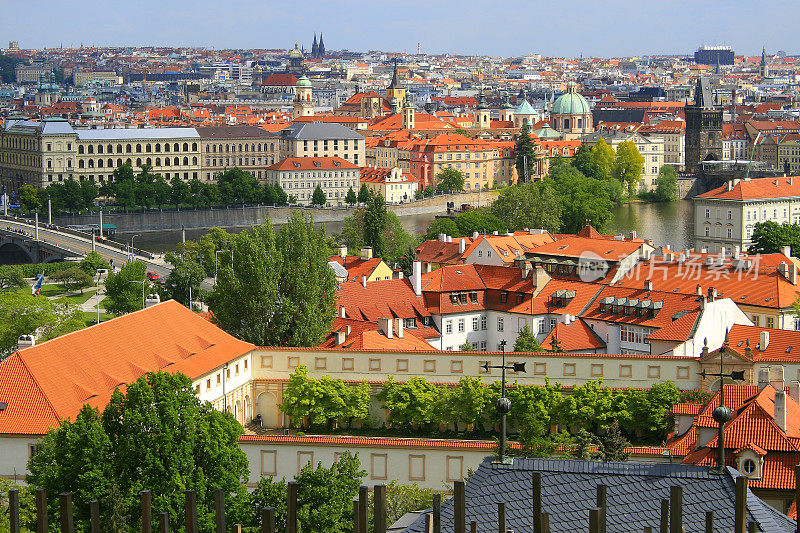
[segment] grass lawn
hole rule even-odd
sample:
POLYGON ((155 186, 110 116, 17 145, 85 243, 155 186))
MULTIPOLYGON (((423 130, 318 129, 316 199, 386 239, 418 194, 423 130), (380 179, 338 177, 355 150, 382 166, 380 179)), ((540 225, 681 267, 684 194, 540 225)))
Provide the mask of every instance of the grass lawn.
POLYGON ((80 305, 86 302, 90 299, 93 298, 96 292, 96 288, 92 289, 85 289, 83 295, 79 294, 68 296, 64 296, 55 300, 54 299, 54 303, 80 305))
MULTIPOLYGON (((96 312, 84 312, 87 327, 95 324, 97 317, 96 312)), ((102 313, 101 311, 100 317, 100 321, 104 322, 113 318, 115 318, 115 315, 108 313, 102 313)))
POLYGON ((40 290, 40 294, 43 296, 50 297, 57 296, 68 292, 64 287, 59 284, 43 284, 40 290))

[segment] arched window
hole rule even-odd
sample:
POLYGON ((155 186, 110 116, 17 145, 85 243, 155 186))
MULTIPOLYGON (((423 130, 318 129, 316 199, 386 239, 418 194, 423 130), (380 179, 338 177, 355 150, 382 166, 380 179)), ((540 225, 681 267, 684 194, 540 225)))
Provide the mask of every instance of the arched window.
POLYGON ((88 168, 94 168, 94 160, 90 159, 88 161, 88 168))
POLYGON ((192 160, 192 164, 195 165, 197 164, 197 157, 193 157, 192 160))
POLYGON ((88 154, 92 154, 94 153, 94 149, 92 145, 89 145, 87 148, 87 152, 88 154))
POLYGON ((142 152, 142 148, 141 144, 137 144, 136 147, 136 153, 140 153, 142 152))
POLYGON ((164 166, 170 166, 170 158, 168 157, 166 157, 164 161, 164 166))
POLYGON ((164 147, 164 151, 166 152, 170 152, 170 145, 169 143, 165 143, 164 147))
POLYGON ((161 151, 161 147, 160 143, 156 143, 155 146, 155 151, 156 153, 160 153, 161 151))
POLYGON ((131 165, 132 165, 132 161, 131 158, 127 158, 126 160, 126 164, 131 165))
POLYGON ((183 165, 188 165, 189 163, 188 157, 184 157, 183 160, 183 165))
POLYGON ((120 158, 118 158, 117 161, 117 166, 120 167, 123 165, 123 160, 120 158))
POLYGON ((155 161, 155 165, 156 167, 160 167, 161 165, 161 159, 158 157, 156 157, 155 161))
POLYGON ((109 158, 108 158, 106 167, 107 166, 109 168, 113 168, 113 159, 109 158))
POLYGON ((127 144, 126 147, 126 153, 131 153, 132 149, 132 148, 131 144, 127 144))
POLYGON ((193 143, 192 144, 192 151, 197 151, 197 143, 195 142, 193 143))
POLYGON ((141 167, 142 163, 142 162, 141 158, 137 158, 136 161, 136 166, 137 168, 141 167))
POLYGON ((99 154, 103 154, 103 147, 102 145, 98 145, 97 149, 97 153, 99 154))
POLYGON ((563 119, 563 128, 566 130, 570 128, 570 120, 568 119, 563 119))
POLYGON ((85 164, 83 159, 80 159, 78 162, 78 168, 81 169, 85 168, 85 164))
POLYGON ((175 152, 179 152, 179 145, 178 143, 174 143, 173 147, 173 151, 175 152))
POLYGON ((103 160, 99 158, 97 164, 98 168, 103 168, 104 164, 103 160))
POLYGON ((152 162, 151 158, 148 157, 146 160, 146 164, 149 166, 152 166, 152 162))
POLYGON ((122 145, 120 144, 118 144, 116 150, 118 154, 122 153, 123 152, 122 145))
POLYGON ((106 153, 108 154, 112 154, 113 152, 113 145, 109 144, 107 147, 106 153))
POLYGON ((83 145, 79 145, 78 150, 78 154, 84 154, 84 147, 83 145))
POLYGON ((145 149, 146 152, 149 153, 152 151, 152 147, 150 143, 146 144, 145 149))
POLYGON ((179 166, 180 165, 180 161, 178 157, 174 157, 174 158, 173 162, 175 166, 179 166))

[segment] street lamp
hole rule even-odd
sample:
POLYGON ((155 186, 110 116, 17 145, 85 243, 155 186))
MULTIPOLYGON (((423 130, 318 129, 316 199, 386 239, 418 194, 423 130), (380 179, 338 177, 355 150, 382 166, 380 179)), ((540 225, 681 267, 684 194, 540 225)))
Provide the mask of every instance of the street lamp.
POLYGON ((141 236, 138 234, 136 234, 132 236, 130 240, 129 250, 129 254, 133 254, 134 253, 133 244, 135 238, 141 236))
POLYGON ((100 310, 99 305, 100 297, 99 299, 100 293, 100 282, 102 274, 108 274, 108 269, 96 269, 97 278, 96 301, 97 313, 96 324, 99 324, 100 320, 100 310))
POLYGON ((216 285, 218 273, 218 254, 227 252, 230 253, 231 258, 231 262, 233 265, 233 254, 231 249, 226 249, 228 250, 216 250, 215 253, 215 274, 214 281, 216 285))
POLYGON ((142 305, 142 309, 145 309, 145 285, 147 281, 146 279, 144 280, 127 280, 131 283, 138 283, 142 285, 142 300, 143 304, 142 305))
POLYGON ((526 372, 525 367, 525 362, 517 363, 507 366, 505 360, 505 352, 506 340, 501 340, 500 345, 502 353, 502 364, 498 366, 490 366, 487 360, 481 367, 487 372, 493 368, 497 368, 502 369, 502 379, 501 396, 497 401, 495 406, 497 411, 501 414, 501 423, 500 440, 499 463, 511 463, 510 459, 507 460, 505 456, 506 448, 507 416, 511 408, 511 401, 507 398, 505 393, 506 385, 506 370, 511 370, 515 372, 526 372))

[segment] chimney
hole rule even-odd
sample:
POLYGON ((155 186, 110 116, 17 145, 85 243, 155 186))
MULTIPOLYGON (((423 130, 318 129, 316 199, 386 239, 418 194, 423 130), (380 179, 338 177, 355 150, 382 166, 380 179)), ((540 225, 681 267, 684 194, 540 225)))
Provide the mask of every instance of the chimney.
POLYGON ((784 390, 785 386, 784 375, 784 367, 781 365, 769 366, 771 377, 771 383, 772 387, 776 390, 784 390))
POLYGON ((344 260, 348 254, 348 249, 346 245, 340 245, 338 248, 338 253, 340 257, 344 260))
POLYGON ((404 334, 404 320, 405 319, 397 317, 399 318, 395 318, 395 323, 394 327, 397 338, 402 339, 404 334))
POLYGON ((789 280, 793 285, 797 285, 797 270, 798 270, 797 266, 793 263, 789 265, 789 280))
POLYGON ((760 333, 759 351, 763 351, 766 350, 769 344, 769 332, 767 331, 763 331, 763 329, 760 333))
POLYGON ((366 261, 367 260, 372 259, 372 255, 373 251, 371 247, 362 247, 361 250, 361 259, 366 261))
POLYGON ((788 271, 786 262, 781 261, 778 265, 778 272, 786 279, 788 279, 788 271))
POLYGON ((791 246, 787 245, 781 247, 781 253, 787 257, 792 257, 791 252, 791 246))
POLYGON ((479 237, 480 233, 478 231, 474 231, 472 237, 473 239, 477 239, 479 237))
POLYGON ((458 239, 459 249, 459 253, 462 254, 465 252, 466 246, 466 239, 464 238, 460 238, 458 239))
POLYGON ((701 296, 703 293, 702 287, 699 284, 696 286, 695 293, 697 296, 701 296))
POLYGON ((394 271, 394 279, 402 279, 404 278, 404 274, 403 270, 399 269, 394 271))
POLYGON ((346 310, 345 306, 340 306, 339 309, 339 317, 342 318, 346 318, 346 310))
POLYGON ((769 367, 763 367, 758 370, 758 390, 760 391, 764 389, 770 382, 770 371, 769 367))
POLYGON ((774 420, 781 430, 785 432, 787 427, 786 395, 786 391, 782 390, 776 390, 774 402, 774 420))
POLYGON ((738 260, 740 258, 741 254, 741 248, 738 244, 734 247, 733 258, 738 260))
POLYGON ((157 294, 149 294, 146 296, 145 303, 145 308, 147 308, 151 307, 160 303, 160 296, 157 294))
POLYGON ((686 261, 686 256, 684 253, 680 253, 678 257, 678 262, 682 264, 683 263, 686 261))
POLYGON ((727 183, 727 191, 731 191, 733 189, 734 185, 733 180, 728 180, 727 183))
POLYGON ((637 232, 635 231, 631 231, 630 234, 630 239, 633 240, 637 238, 637 232))
POLYGON ((790 382, 789 389, 789 395, 795 402, 800 404, 800 381, 794 380, 790 382))
POLYGON ((644 290, 647 291, 652 291, 653 289, 653 285, 652 280, 648 280, 650 279, 644 281, 644 290))
POLYGON ((441 242, 446 243, 447 241, 447 235, 443 233, 440 233, 438 236, 438 240, 441 242))
POLYGON ((492 235, 499 235, 499 232, 498 231, 494 231, 493 230, 492 235))
POLYGON ((392 319, 388 318, 378 318, 378 324, 381 331, 388 339, 393 339, 392 323, 392 319))
POLYGON ((416 296, 422 296, 421 285, 421 261, 414 261, 412 265, 412 283, 414 292, 416 296))
POLYGON ((22 335, 18 337, 17 346, 17 350, 21 350, 30 347, 35 346, 35 337, 32 335, 22 335))
POLYGON ((708 292, 708 301, 711 302, 715 301, 717 294, 717 289, 713 287, 709 287, 708 292))

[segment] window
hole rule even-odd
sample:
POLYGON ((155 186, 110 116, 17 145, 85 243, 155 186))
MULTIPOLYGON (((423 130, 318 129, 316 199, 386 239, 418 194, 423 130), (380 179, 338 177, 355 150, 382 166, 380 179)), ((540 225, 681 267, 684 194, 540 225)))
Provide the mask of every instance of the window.
POLYGON ((592 364, 590 369, 592 378, 593 377, 599 377, 603 376, 603 364, 592 364))
POLYGON ((628 378, 632 377, 632 365, 620 365, 619 370, 619 377, 622 378, 628 378))
POLYGON ((379 359, 371 358, 373 359, 369 359, 369 370, 372 371, 380 371, 381 369, 381 360, 379 359))
POLYGON ((535 363, 534 366, 534 374, 537 375, 545 375, 546 373, 546 363, 535 363))
POLYGON ((387 480, 388 454, 384 453, 371 453, 371 479, 378 480, 387 480))
POLYGON ((446 482, 463 481, 463 456, 446 456, 446 482))
POLYGON ((774 328, 774 321, 775 323, 774 317, 766 317, 766 327, 769 328, 774 328))
POLYGON ((206 382, 207 390, 211 388, 211 380, 209 377, 206 382))
POLYGON ((436 361, 434 360, 424 360, 423 363, 423 368, 424 372, 435 372, 436 370, 436 361))
POLYGON ((461 333, 465 332, 465 318, 464 320, 463 318, 458 320, 458 332, 461 333))
POLYGON ((219 385, 221 384, 221 375, 219 372, 216 376, 216 384, 219 385))
POLYGON ((268 475, 272 476, 277 475, 277 452, 273 450, 261 450, 261 475, 268 475))
POLYGON ((742 462, 742 466, 744 473, 749 476, 754 474, 756 471, 756 464, 753 460, 748 458, 742 462))
POLYGON ((296 453, 298 458, 297 467, 298 476, 303 467, 310 463, 313 467, 313 459, 314 453, 307 451, 300 451, 296 453))
POLYGON ((497 321, 497 331, 499 332, 503 332, 504 330, 504 319, 502 318, 498 318, 497 321))
POLYGON ((409 481, 425 481, 425 455, 413 455, 409 454, 409 481))
MULTIPOLYGON (((486 351, 487 347, 487 345, 486 341, 481 341, 480 344, 480 350, 482 351, 486 351)), ((796 329, 800 329, 800 328, 796 328, 796 329)))
POLYGON ((576 374, 576 365, 573 363, 564 363, 563 366, 563 375, 566 376, 575 376, 576 374))
POLYGON ((343 358, 342 361, 342 370, 345 371, 352 371, 354 368, 354 359, 352 358, 343 358))
POLYGON ((288 362, 287 364, 288 368, 297 368, 299 365, 299 357, 293 356, 289 357, 288 358, 288 362))
POLYGON ((408 371, 408 359, 398 359, 396 363, 396 370, 399 372, 404 372, 408 371))
POLYGON ((327 366, 327 358, 325 357, 316 357, 315 360, 315 369, 318 370, 325 370, 327 366))
POLYGON ((508 297, 508 292, 506 291, 501 291, 500 296, 500 303, 504 304, 507 303, 508 297))
POLYGON ((451 373, 462 373, 463 371, 463 361, 459 360, 452 360, 451 363, 451 373))
POLYGON ((760 316, 758 315, 752 315, 751 317, 752 323, 753 321, 754 326, 760 326, 760 316))
POLYGON ((651 379, 659 379, 660 377, 660 366, 648 366, 647 376, 651 379))
POLYGON ((676 377, 680 379, 688 379, 690 374, 688 366, 678 366, 677 369, 676 373, 676 377))
POLYGON ((487 328, 487 319, 486 315, 482 315, 480 318, 481 326, 481 330, 486 330, 487 328))
POLYGON ((405 318, 404 321, 404 327, 407 328, 416 328, 416 319, 412 317, 413 318, 405 318))
POLYGON ((474 316, 473 318, 472 316, 472 331, 478 331, 479 329, 479 318, 478 316, 474 316))
POLYGON ((452 320, 446 320, 445 323, 445 333, 447 334, 451 334, 453 331, 452 324, 452 320))
POLYGON ((30 444, 28 445, 29 455, 29 459, 33 458, 37 454, 39 450, 38 449, 39 445, 35 444, 30 444))

